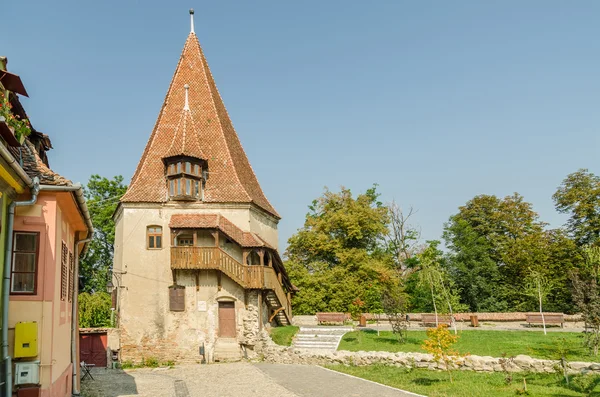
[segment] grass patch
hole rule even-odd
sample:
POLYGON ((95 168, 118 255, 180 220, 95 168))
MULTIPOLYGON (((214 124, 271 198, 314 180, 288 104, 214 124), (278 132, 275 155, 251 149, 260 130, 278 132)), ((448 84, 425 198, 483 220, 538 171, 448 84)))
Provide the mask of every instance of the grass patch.
MULTIPOLYGON (((557 359, 555 351, 558 345, 564 346, 568 349, 567 359, 571 361, 598 361, 600 357, 592 356, 583 345, 583 334, 571 332, 554 332, 544 336, 542 332, 532 331, 470 331, 459 331, 459 340, 454 347, 462 354, 499 357, 505 352, 509 357, 524 354, 537 358, 550 359, 557 359)), ((382 331, 378 337, 376 331, 365 330, 351 332, 344 335, 340 344, 338 350, 360 351, 417 352, 425 352, 421 346, 426 336, 425 331, 409 331, 406 343, 402 344, 398 342, 396 337, 389 331, 382 331), (362 332, 360 340, 357 336, 357 332, 362 332)))
MULTIPOLYGON (((523 388, 523 377, 527 378, 527 385, 528 395, 535 396, 583 396, 580 392, 567 388, 563 380, 554 374, 522 374, 515 373, 513 383, 508 385, 504 382, 504 373, 480 373, 468 371, 453 371, 454 382, 450 383, 447 373, 422 369, 410 370, 396 367, 376 365, 359 367, 353 366, 331 365, 326 367, 334 370, 370 380, 408 391, 434 397, 446 396, 451 397, 477 397, 484 396, 488 397, 513 396, 517 395, 519 390, 523 388)), ((600 380, 599 376, 589 376, 589 378, 600 380)), ((597 395, 593 391, 591 395, 597 395)))
POLYGON ((290 346, 292 342, 293 337, 295 336, 299 329, 299 327, 295 326, 284 326, 272 328, 270 333, 271 337, 276 344, 286 346, 290 346))

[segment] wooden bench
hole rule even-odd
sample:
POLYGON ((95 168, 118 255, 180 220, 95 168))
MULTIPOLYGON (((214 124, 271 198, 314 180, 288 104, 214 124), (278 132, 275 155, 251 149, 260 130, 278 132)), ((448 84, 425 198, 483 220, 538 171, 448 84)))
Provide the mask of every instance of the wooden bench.
POLYGON ((317 320, 319 324, 343 324, 346 319, 347 319, 347 315, 344 313, 339 313, 333 312, 327 313, 319 312, 321 313, 316 313, 317 320))
POLYGON ((542 314, 526 314, 526 321, 530 327, 533 324, 541 324, 545 323, 546 325, 551 324, 560 324, 561 327, 564 327, 564 314, 544 314, 542 319, 542 314))
MULTIPOLYGON (((434 314, 421 314, 421 321, 423 325, 424 326, 431 325, 435 325, 436 323, 436 315, 434 314)), ((438 315, 437 318, 437 323, 440 324, 446 324, 450 326, 452 323, 452 317, 448 315, 438 315)))

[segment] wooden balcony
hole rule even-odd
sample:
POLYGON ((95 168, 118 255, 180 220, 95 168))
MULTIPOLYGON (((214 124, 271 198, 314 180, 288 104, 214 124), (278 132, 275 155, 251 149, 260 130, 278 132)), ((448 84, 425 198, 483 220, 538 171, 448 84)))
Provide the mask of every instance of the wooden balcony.
POLYGON ((245 265, 239 262, 224 251, 217 247, 202 247, 186 246, 184 247, 171 247, 171 268, 175 270, 218 270, 246 289, 259 289, 268 291, 274 294, 283 310, 288 321, 291 325, 291 306, 289 294, 284 291, 280 278, 274 268, 269 266, 245 265))

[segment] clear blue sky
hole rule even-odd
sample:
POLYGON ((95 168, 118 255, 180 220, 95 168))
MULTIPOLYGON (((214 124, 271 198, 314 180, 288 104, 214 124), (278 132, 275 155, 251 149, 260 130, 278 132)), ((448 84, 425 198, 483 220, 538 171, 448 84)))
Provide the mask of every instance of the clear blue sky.
POLYGON ((9 70, 21 75, 31 97, 23 101, 35 127, 51 136, 55 148, 49 154, 52 168, 75 181, 85 183, 91 174, 122 175, 129 181, 153 127, 189 30, 187 9, 196 8, 196 30, 233 122, 267 197, 284 217, 280 224, 281 246, 303 223, 308 204, 322 193, 324 185, 337 190, 341 184, 359 192, 378 182, 383 201, 393 200, 419 210, 415 222, 421 226, 424 239, 440 238, 444 221, 475 194, 522 194, 551 226, 560 226, 565 218, 555 212, 551 196, 565 175, 583 167, 600 174, 598 155, 600 116, 600 1, 585 1, 359 1, 93 1, 15 1, 3 3, 0 30, 0 53, 9 57, 9 70))

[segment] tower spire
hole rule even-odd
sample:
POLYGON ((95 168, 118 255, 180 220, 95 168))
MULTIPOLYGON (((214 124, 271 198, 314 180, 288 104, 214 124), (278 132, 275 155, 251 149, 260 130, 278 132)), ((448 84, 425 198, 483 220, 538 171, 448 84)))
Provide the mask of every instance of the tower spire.
POLYGON ((188 111, 190 110, 189 105, 188 97, 189 85, 187 84, 184 85, 185 91, 185 98, 184 111, 188 111))
POLYGON ((191 22, 191 33, 195 34, 194 27, 194 9, 190 9, 189 11, 191 22))

